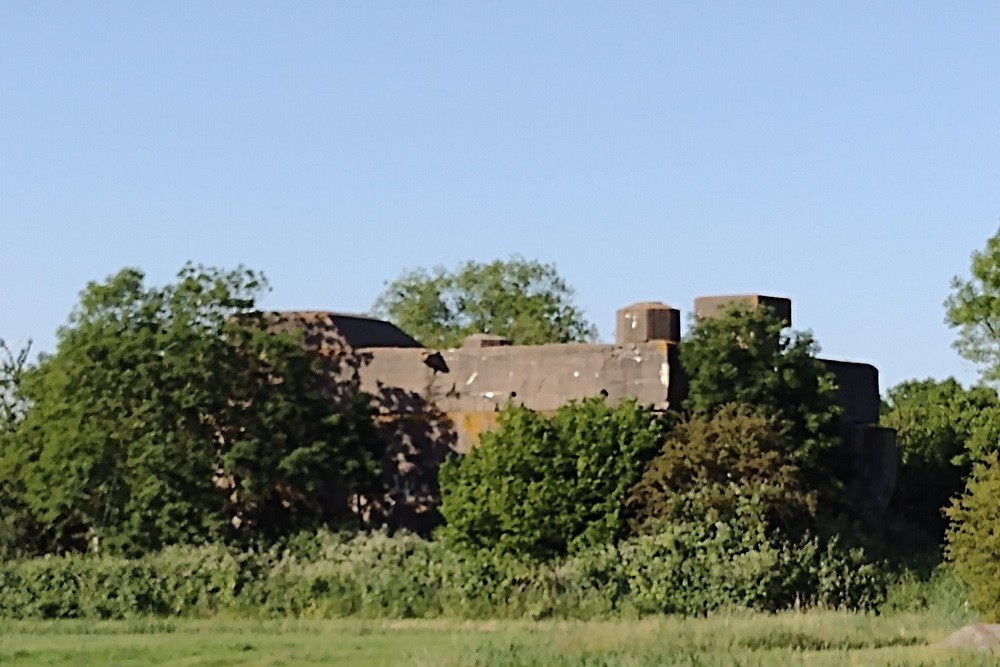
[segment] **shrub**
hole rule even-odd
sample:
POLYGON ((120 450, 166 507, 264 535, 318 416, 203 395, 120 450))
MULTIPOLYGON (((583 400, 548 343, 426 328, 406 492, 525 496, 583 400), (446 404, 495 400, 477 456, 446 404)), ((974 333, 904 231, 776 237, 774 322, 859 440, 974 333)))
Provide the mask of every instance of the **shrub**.
POLYGON ((970 588, 969 602, 989 620, 1000 621, 1000 530, 996 530, 1000 522, 1000 461, 994 452, 975 466, 964 495, 954 501, 946 512, 952 522, 947 535, 946 555, 953 565, 956 573, 970 588))
POLYGON ((905 571, 893 579, 887 591, 886 600, 879 610, 883 613, 901 613, 920 614, 926 617, 930 615, 941 620, 940 625, 955 627, 977 622, 978 616, 967 604, 969 593, 969 587, 957 577, 952 568, 944 564, 927 573, 910 570, 905 571))
MULTIPOLYGON (((887 577, 880 564, 869 562, 861 549, 844 550, 836 540, 824 542, 812 536, 790 541, 768 529, 764 505, 758 498, 738 498, 728 516, 695 518, 660 525, 657 532, 641 535, 618 544, 613 554, 600 554, 600 563, 616 563, 612 569, 584 568, 597 587, 609 584, 621 591, 617 607, 624 606, 642 614, 672 613, 701 614, 727 609, 776 610, 807 606, 853 609, 872 609, 884 598, 887 577)), ((596 554, 590 549, 576 560, 586 562, 596 554)))
POLYGON ((830 483, 830 459, 838 440, 838 416, 840 412, 835 379, 815 356, 820 350, 809 332, 785 333, 783 323, 769 307, 752 308, 734 305, 723 317, 698 319, 680 349, 680 362, 689 380, 688 394, 683 407, 690 412, 711 415, 728 403, 749 405, 779 418, 787 424, 790 441, 795 443, 792 460, 804 473, 813 476, 813 486, 819 487, 830 483))
POLYGON ((634 527, 639 532, 655 532, 660 524, 706 516, 717 517, 730 516, 740 498, 754 496, 762 502, 769 517, 786 529, 803 527, 806 519, 816 511, 816 493, 807 489, 795 459, 795 447, 789 436, 787 425, 775 417, 766 415, 747 406, 727 404, 711 416, 696 414, 675 426, 631 493, 630 503, 635 509, 634 527))
POLYGON ((650 457, 658 447, 664 431, 661 420, 632 400, 611 408, 600 399, 589 399, 560 407, 551 418, 521 407, 509 406, 500 413, 497 429, 483 434, 480 444, 464 457, 445 463, 441 471, 441 513, 447 523, 438 534, 449 543, 472 551, 483 549, 543 560, 588 546, 613 542, 628 535, 627 497, 650 457))
POLYGON ((757 514, 760 506, 748 501, 738 503, 731 515, 721 520, 685 521, 661 525, 657 532, 630 540, 619 547, 619 554, 629 587, 629 600, 641 614, 664 613, 701 614, 721 608, 771 608, 774 596, 773 587, 779 555, 767 536, 764 523, 757 514))
POLYGON ((170 547, 161 552, 136 559, 108 556, 79 555, 49 556, 0 564, 0 615, 11 618, 126 618, 141 615, 186 616, 207 616, 223 611, 234 612, 243 582, 242 558, 218 544, 199 547, 170 547))
POLYGON ((882 599, 884 576, 857 551, 844 551, 837 544, 808 539, 793 543, 765 536, 760 503, 749 499, 740 502, 736 512, 725 521, 695 520, 673 524, 659 533, 632 538, 615 545, 590 546, 567 558, 541 563, 488 552, 457 552, 440 542, 429 542, 414 536, 380 533, 350 536, 321 532, 286 548, 253 553, 232 551, 222 546, 174 547, 137 559, 79 554, 0 562, 0 618, 99 618, 240 616, 244 617, 495 618, 582 618, 661 613, 700 614, 728 608, 778 610, 799 604, 868 609, 882 599))

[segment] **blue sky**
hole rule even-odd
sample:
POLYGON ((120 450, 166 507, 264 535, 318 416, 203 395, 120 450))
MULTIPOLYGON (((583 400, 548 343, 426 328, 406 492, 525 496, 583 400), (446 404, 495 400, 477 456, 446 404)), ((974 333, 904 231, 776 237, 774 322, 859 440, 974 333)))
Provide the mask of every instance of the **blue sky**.
POLYGON ((741 292, 773 293, 793 298, 795 327, 812 329, 828 356, 873 362, 881 369, 883 388, 909 377, 977 376, 952 350, 942 306, 952 275, 966 273, 970 254, 997 230, 1000 207, 1000 3, 842 2, 579 3, 43 2, 0 3, 0 337, 49 349, 84 285, 129 265, 143 268, 152 282, 168 281, 185 261, 262 269, 274 283, 266 307, 366 311, 386 281, 408 268, 521 255, 555 263, 606 340, 613 337, 614 309, 638 300, 662 300, 689 312, 695 295, 741 292))

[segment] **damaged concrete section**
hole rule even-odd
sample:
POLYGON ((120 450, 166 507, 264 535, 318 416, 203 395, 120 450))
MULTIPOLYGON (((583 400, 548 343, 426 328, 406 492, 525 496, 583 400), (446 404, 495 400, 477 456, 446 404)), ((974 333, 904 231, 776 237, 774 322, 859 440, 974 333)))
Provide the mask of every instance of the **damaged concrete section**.
POLYGON ((371 361, 361 370, 361 389, 377 396, 388 389, 419 395, 453 418, 459 426, 456 441, 458 450, 466 451, 478 441, 480 424, 492 418, 486 417, 511 402, 539 411, 552 411, 571 400, 600 396, 616 401, 631 397, 662 411, 668 408, 681 383, 671 380, 680 371, 676 359, 677 345, 662 340, 623 346, 591 344, 560 344, 529 346, 464 346, 457 349, 433 352, 421 349, 366 349, 371 361), (483 415, 481 419, 467 420, 470 414, 483 415))
MULTIPOLYGON (((307 322, 314 333, 306 338, 321 347, 331 339, 350 348, 360 363, 350 368, 353 384, 374 397, 380 434, 384 442, 384 476, 388 491, 379 521, 395 526, 425 531, 435 525, 438 497, 437 472, 441 462, 452 453, 465 453, 475 446, 484 431, 494 426, 499 409, 512 403, 540 411, 553 411, 569 401, 597 396, 613 403, 632 398, 659 411, 678 410, 686 394, 686 379, 678 361, 681 336, 679 311, 659 301, 634 303, 617 312, 616 344, 561 344, 520 346, 495 335, 477 334, 469 337, 459 349, 428 350, 393 325, 370 318, 319 312, 282 314, 282 321, 307 322), (314 330, 327 329, 336 333, 327 340, 314 330)), ((893 493, 898 465, 895 432, 878 426, 880 400, 877 369, 872 365, 821 359, 837 381, 845 451, 852 462, 853 479, 847 490, 856 501, 875 511, 884 511, 893 493)), ((732 303, 770 307, 790 326, 791 302, 786 298, 752 295, 701 297, 695 300, 695 318, 719 316, 732 303)))

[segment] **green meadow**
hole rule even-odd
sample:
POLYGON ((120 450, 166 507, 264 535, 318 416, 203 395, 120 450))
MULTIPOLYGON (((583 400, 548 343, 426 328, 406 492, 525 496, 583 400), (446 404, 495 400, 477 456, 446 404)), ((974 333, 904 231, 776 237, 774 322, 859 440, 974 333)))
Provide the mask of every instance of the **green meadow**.
POLYGON ((220 666, 350 665, 360 667, 397 665, 444 666, 586 665, 591 666, 701 665, 706 667, 766 665, 994 665, 1000 663, 1000 655, 942 648, 937 644, 954 630, 953 620, 927 613, 880 616, 852 613, 812 611, 805 613, 726 615, 704 618, 665 617, 607 621, 454 621, 422 620, 388 621, 340 620, 309 621, 181 620, 79 621, 70 620, 5 622, 0 640, 0 663, 33 666, 93 665, 127 667, 153 665, 220 666))

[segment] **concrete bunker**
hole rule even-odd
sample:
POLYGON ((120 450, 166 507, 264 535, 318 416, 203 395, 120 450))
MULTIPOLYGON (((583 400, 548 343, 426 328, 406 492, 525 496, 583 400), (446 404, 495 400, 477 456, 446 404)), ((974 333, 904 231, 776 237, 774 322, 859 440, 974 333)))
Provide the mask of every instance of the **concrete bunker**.
MULTIPOLYGON (((424 531, 437 523, 437 468, 447 455, 467 452, 496 420, 498 409, 512 401, 538 411, 552 411, 568 401, 601 396, 612 402, 632 397, 657 410, 678 409, 686 393, 686 381, 678 360, 681 338, 680 310, 659 302, 638 302, 617 311, 615 343, 515 345, 500 337, 486 334, 471 335, 458 349, 429 350, 392 324, 368 317, 318 312, 280 314, 322 329, 332 329, 359 361, 353 370, 358 388, 374 396, 380 435, 384 445, 383 466, 387 492, 383 506, 375 508, 382 520, 392 526, 424 531)), ((847 492, 873 511, 884 511, 892 497, 899 462, 894 431, 878 426, 880 399, 877 369, 869 364, 820 359, 837 379, 844 446, 852 467, 852 481, 847 492)), ((791 301, 786 298, 751 294, 701 297, 694 301, 695 318, 716 317, 733 303, 772 308, 787 325, 791 324, 791 301)))

